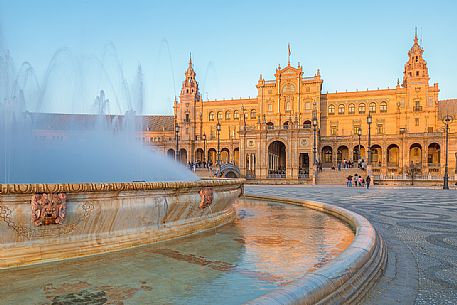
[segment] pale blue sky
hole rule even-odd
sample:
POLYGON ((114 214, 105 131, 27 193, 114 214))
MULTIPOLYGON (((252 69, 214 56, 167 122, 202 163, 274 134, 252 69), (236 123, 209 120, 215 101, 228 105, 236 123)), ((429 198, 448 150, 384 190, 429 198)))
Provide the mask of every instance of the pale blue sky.
MULTIPOLYGON (((118 80, 121 69, 128 81, 132 84, 138 64, 142 65, 145 81, 145 113, 172 113, 172 98, 178 94, 191 51, 193 56, 194 66, 205 99, 256 96, 255 85, 261 73, 267 79, 272 79, 277 65, 287 65, 287 43, 291 43, 292 54, 291 61, 295 66, 300 61, 306 75, 314 75, 317 68, 321 69, 325 92, 395 86, 397 78, 401 78, 416 25, 424 48, 432 83, 438 82, 441 88, 440 99, 457 98, 457 62, 456 58, 457 40, 457 1, 214 1, 198 1, 56 0, 0 0, 0 49, 8 49, 18 68, 22 61, 30 61, 41 83, 44 84, 50 62, 55 52, 65 46, 70 54, 60 55, 57 69, 78 70, 78 64, 70 63, 72 57, 89 62, 95 57, 103 61, 108 46, 110 60, 105 58, 107 74, 118 80), (114 58, 113 45, 122 69, 117 68, 117 62, 114 58), (63 68, 66 64, 73 68, 63 68)), ((48 79, 48 85, 54 88, 65 88, 68 77, 55 76, 48 79)), ((68 112, 66 90, 59 93, 61 102, 53 104, 57 111, 68 112)), ((85 96, 96 97, 98 89, 94 86, 85 96)), ((88 80, 96 74, 85 68, 88 80)), ((113 99, 114 93, 107 91, 108 98, 113 99)))

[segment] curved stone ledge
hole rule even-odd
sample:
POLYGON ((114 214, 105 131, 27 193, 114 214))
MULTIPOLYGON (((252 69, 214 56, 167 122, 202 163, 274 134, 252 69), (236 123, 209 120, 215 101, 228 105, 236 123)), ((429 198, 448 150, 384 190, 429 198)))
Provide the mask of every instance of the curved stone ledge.
POLYGON ((1 185, 5 192, 0 194, 0 269, 104 253, 181 237, 211 229, 233 221, 236 215, 233 206, 234 201, 242 194, 244 179, 216 179, 191 182, 83 184, 35 185, 1 185), (31 200, 34 192, 65 193, 66 204, 65 218, 61 224, 36 225, 32 219, 32 205, 31 200), (202 206, 204 191, 209 189, 207 201, 202 206))
POLYGON ((86 183, 64 184, 0 184, 0 194, 22 194, 45 193, 50 193, 67 192, 71 193, 76 192, 90 192, 113 191, 129 191, 146 190, 169 189, 182 189, 198 187, 206 187, 223 186, 240 185, 244 183, 246 179, 221 179, 205 179, 194 181, 158 182, 133 182, 111 183, 86 183))
POLYGON ((302 206, 323 212, 332 215, 348 224, 356 234, 350 246, 339 256, 323 267, 304 276, 291 284, 273 291, 250 302, 248 304, 333 304, 357 304, 361 302, 367 293, 384 272, 387 256, 386 247, 381 237, 364 217, 345 209, 320 202, 300 200, 294 200, 278 197, 269 197, 246 195, 246 199, 266 200, 302 206))

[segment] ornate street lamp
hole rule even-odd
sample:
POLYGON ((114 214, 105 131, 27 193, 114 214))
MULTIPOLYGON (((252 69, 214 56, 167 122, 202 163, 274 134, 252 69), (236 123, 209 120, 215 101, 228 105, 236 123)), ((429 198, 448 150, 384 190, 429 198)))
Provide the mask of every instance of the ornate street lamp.
POLYGON ((314 110, 313 113, 312 121, 313 127, 313 139, 314 137, 313 146, 313 155, 314 165, 317 165, 317 127, 318 123, 316 110, 314 110))
POLYGON ((221 125, 219 121, 218 122, 216 126, 217 136, 217 165, 220 166, 220 137, 221 125))
POLYGON ((204 148, 204 159, 203 161, 206 167, 206 150, 207 140, 206 133, 203 134, 204 148))
POLYGON ((175 156, 175 160, 178 161, 179 155, 179 132, 180 128, 177 122, 175 125, 175 131, 176 147, 175 156))
POLYGON ((371 165, 371 131, 372 117, 370 112, 368 116, 367 115, 368 132, 368 165, 371 165))
POLYGON ((358 162, 361 158, 361 140, 362 130, 360 126, 357 131, 358 139, 358 151, 357 158, 358 156, 357 160, 358 162))
POLYGON ((449 115, 446 115, 443 119, 443 120, 445 124, 445 169, 444 178, 443 189, 448 190, 449 188, 448 181, 449 183, 448 168, 448 144, 449 128, 449 124, 453 121, 453 117, 449 115))

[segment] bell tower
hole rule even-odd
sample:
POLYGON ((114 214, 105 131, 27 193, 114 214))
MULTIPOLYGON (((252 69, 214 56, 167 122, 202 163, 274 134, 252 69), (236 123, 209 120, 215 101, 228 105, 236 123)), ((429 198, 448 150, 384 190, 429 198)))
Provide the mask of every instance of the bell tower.
POLYGON ((404 68, 404 73, 403 82, 402 86, 406 88, 411 87, 417 85, 428 85, 430 78, 428 72, 427 63, 422 57, 424 50, 419 44, 417 34, 417 29, 416 29, 413 46, 411 48, 408 53, 409 58, 404 68))
POLYGON ((197 113, 197 109, 201 109, 201 105, 197 104, 202 102, 198 83, 196 80, 196 74, 193 68, 192 58, 190 54, 188 67, 185 73, 185 78, 182 84, 181 91, 179 97, 179 102, 175 102, 176 112, 176 120, 180 126, 180 137, 183 147, 186 148, 188 156, 187 161, 193 162, 194 158, 193 154, 195 149, 195 144, 197 133, 197 123, 200 119, 200 115, 197 113))

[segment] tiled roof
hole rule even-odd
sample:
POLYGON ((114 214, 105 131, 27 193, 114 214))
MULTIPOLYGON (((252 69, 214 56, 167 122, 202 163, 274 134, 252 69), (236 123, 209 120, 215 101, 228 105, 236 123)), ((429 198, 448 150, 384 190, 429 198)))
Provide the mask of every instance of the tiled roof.
MULTIPOLYGON (((58 130, 67 130, 90 129, 94 128, 98 123, 107 122, 113 126, 114 128, 122 126, 125 119, 124 116, 110 115, 103 116, 87 114, 64 114, 42 113, 30 113, 33 129, 58 130)), ((141 128, 146 131, 174 131, 174 117, 170 115, 151 115, 149 116, 135 116, 135 123, 137 128, 141 128)))
POLYGON ((457 116, 457 99, 450 99, 446 100, 441 100, 438 102, 439 114, 439 118, 443 118, 446 115, 450 115, 457 116))

